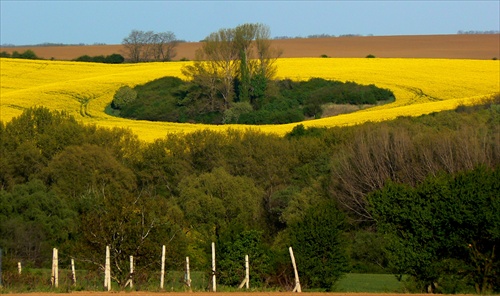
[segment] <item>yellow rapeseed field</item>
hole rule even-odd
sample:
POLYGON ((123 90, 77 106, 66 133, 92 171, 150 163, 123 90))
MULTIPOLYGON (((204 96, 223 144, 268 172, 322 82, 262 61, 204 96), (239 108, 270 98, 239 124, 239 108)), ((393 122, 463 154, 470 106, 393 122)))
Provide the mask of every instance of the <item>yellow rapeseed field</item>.
MULTIPOLYGON (((0 58, 0 114, 2 122, 8 121, 21 113, 23 109, 35 106, 43 106, 57 110, 66 110, 82 122, 107 127, 128 127, 143 140, 148 141, 164 137, 169 133, 194 131, 200 129, 224 130, 228 128, 239 129, 257 129, 265 132, 283 135, 298 124, 254 126, 236 125, 214 126, 198 124, 183 124, 129 120, 113 117, 105 114, 104 110, 111 101, 115 91, 122 85, 132 86, 144 83, 163 76, 177 76, 182 78, 181 68, 190 62, 126 64, 115 65, 91 63, 0 58)), ((296 80, 303 80, 315 77, 368 84, 391 89, 397 97, 396 102, 347 114, 303 122, 304 126, 333 126, 359 124, 368 121, 390 120, 399 116, 416 116, 438 111, 453 109, 459 104, 473 104, 484 97, 500 92, 500 61, 495 60, 420 59, 312 58, 287 58, 278 60, 278 78, 288 78, 296 80)))

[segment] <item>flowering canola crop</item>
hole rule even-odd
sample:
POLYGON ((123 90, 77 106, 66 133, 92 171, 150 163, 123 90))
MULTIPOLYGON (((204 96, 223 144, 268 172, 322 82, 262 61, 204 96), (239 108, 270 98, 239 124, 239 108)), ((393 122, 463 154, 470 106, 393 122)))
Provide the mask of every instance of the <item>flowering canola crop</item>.
MULTIPOLYGON (((0 116, 2 121, 8 121, 21 113, 23 109, 35 106, 43 106, 56 110, 65 110, 85 123, 108 127, 128 127, 143 140, 150 141, 164 137, 169 133, 189 132, 201 129, 224 130, 229 128, 236 129, 254 129, 282 135, 290 131, 299 123, 280 125, 251 126, 243 125, 220 125, 186 124, 132 120, 119 118, 108 115, 103 111, 111 101, 116 90, 123 85, 134 86, 165 76, 177 76, 183 78, 181 68, 191 62, 148 63, 115 65, 92 63, 12 59, 0 58, 0 116)), ((352 81, 363 84, 371 84, 392 90, 396 97, 395 102, 347 114, 302 122, 303 126, 337 126, 358 124, 369 121, 378 121, 394 119, 399 116, 416 116, 454 108, 460 104, 474 104, 481 98, 500 92, 500 60, 416 59, 412 59, 294 58, 278 59, 278 78, 289 78, 295 80, 306 80, 312 77, 318 77, 343 81, 352 81)))

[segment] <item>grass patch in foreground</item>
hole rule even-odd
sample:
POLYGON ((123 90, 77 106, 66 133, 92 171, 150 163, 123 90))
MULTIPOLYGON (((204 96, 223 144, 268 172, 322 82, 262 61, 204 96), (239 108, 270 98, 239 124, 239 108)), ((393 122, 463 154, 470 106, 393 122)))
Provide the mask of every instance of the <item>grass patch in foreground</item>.
POLYGON ((399 292, 404 292, 404 286, 403 282, 397 280, 395 276, 391 274, 363 274, 349 273, 340 279, 336 286, 335 291, 338 292, 367 292, 376 293, 399 292))

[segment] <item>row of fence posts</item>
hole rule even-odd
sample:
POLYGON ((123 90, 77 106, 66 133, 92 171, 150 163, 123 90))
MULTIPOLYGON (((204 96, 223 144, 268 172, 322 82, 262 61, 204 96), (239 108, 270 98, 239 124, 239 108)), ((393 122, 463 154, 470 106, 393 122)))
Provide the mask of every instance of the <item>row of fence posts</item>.
MULTIPOLYGON (((51 269, 51 285, 56 288, 58 287, 59 280, 58 259, 58 250, 57 248, 53 248, 52 268, 51 269)), ((71 275, 72 285, 75 286, 76 284, 76 276, 74 259, 72 257, 71 259, 71 275)))
MULTIPOLYGON (((106 246, 105 269, 104 286, 105 290, 110 291, 111 289, 111 272, 110 251, 109 246, 106 246)), ((58 249, 53 247, 53 252, 51 276, 51 285, 56 288, 58 288, 58 249)), ((290 246, 289 251, 294 271, 295 281, 293 292, 302 292, 295 260, 292 248, 290 246)), ((211 246, 212 252, 212 291, 216 293, 216 271, 215 248, 215 244, 213 241, 211 246)), ((239 286, 240 290, 244 286, 249 289, 250 280, 249 273, 249 256, 245 255, 245 277, 239 286)), ((164 288, 165 265, 166 247, 164 244, 162 247, 161 266, 160 289, 164 288)), ((130 286, 133 289, 133 281, 134 265, 133 256, 130 256, 130 275, 124 287, 130 286)), ((189 262, 189 257, 186 257, 186 263, 185 284, 191 292, 191 282, 189 262)), ((76 285, 76 277, 74 259, 71 259, 72 285, 76 285)), ((0 287, 2 287, 2 250, 0 247, 0 287)), ((21 262, 18 262, 18 271, 20 275, 22 272, 21 262)))

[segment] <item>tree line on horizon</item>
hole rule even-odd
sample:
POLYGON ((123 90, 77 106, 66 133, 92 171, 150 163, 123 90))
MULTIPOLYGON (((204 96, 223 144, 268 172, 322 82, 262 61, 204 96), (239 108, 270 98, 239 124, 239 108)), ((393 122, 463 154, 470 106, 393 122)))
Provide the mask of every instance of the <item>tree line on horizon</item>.
MULTIPOLYGON (((145 287, 160 246, 167 245, 167 270, 183 270, 186 255, 190 257, 193 270, 210 272, 210 242, 217 244, 219 285, 237 286, 245 269, 236 262, 247 253, 251 257, 252 286, 287 288, 294 285, 288 247, 293 247, 304 289, 332 290, 336 281, 346 272, 371 273, 392 273, 400 277, 406 276, 406 287, 412 291, 452 293, 477 291, 482 293, 499 291, 499 263, 496 253, 500 240, 499 166, 500 162, 500 107, 497 96, 496 101, 418 117, 404 117, 382 123, 368 123, 351 127, 309 128, 299 125, 284 137, 249 130, 217 132, 202 130, 186 134, 170 134, 151 143, 140 142, 129 130, 118 128, 111 129, 82 124, 66 113, 40 107, 28 109, 10 122, 0 122, 0 247, 3 252, 3 274, 17 273, 16 261, 35 268, 49 268, 52 248, 57 247, 60 253, 82 259, 78 263, 83 269, 98 270, 102 262, 102 251, 110 244, 114 281, 123 286, 128 277, 128 256, 133 255, 137 262, 134 285, 145 287)), ((4 287, 12 287, 17 283, 3 280, 4 287)))

